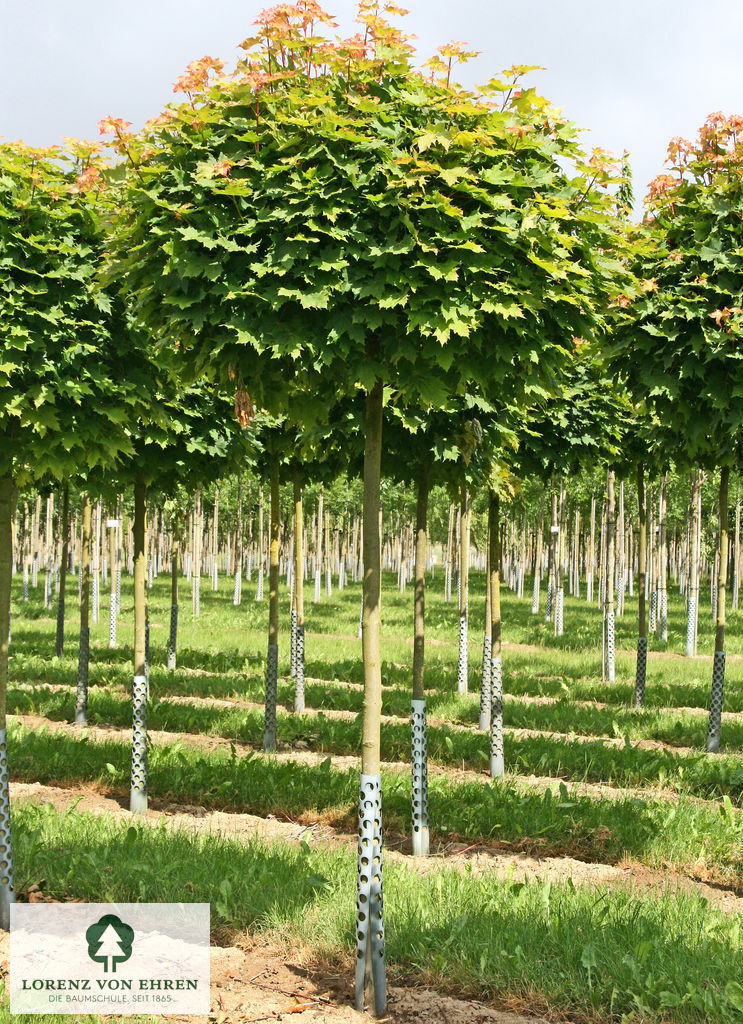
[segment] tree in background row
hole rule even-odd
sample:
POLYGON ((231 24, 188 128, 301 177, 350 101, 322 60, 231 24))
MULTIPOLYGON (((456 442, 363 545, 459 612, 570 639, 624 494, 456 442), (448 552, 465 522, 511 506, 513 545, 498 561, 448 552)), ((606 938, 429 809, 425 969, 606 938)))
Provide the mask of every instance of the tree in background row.
POLYGON ((660 175, 651 185, 647 203, 655 246, 640 257, 635 271, 644 279, 644 293, 632 303, 627 299, 628 321, 619 333, 614 353, 622 368, 622 375, 635 395, 646 395, 665 431, 673 434, 679 462, 719 470, 719 580, 717 589, 716 628, 707 751, 719 750, 725 664, 724 648, 728 551, 728 486, 730 469, 741 465, 741 430, 743 426, 743 349, 743 230, 740 213, 743 190, 743 118, 715 114, 709 116, 693 143, 676 137, 668 146, 669 173, 660 175))

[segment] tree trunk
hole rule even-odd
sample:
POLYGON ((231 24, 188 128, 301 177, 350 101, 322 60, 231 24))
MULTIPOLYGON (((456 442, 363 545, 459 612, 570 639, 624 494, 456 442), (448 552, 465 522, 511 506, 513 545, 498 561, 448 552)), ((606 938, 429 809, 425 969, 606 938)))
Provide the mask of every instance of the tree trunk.
MULTIPOLYGON (((540 596, 541 567, 543 552, 544 512, 545 491, 543 488, 540 503, 538 525, 535 548, 533 587, 531 614, 538 614, 539 608, 540 596)), ((489 595, 490 589, 488 585, 487 590, 489 595)))
POLYGON ((63 497, 62 522, 62 550, 59 571, 59 586, 56 634, 55 653, 57 657, 62 657, 63 651, 67 568, 69 556, 69 486, 65 485, 63 497))
POLYGON ((75 720, 76 724, 85 725, 87 721, 87 711, 89 664, 89 625, 90 603, 90 565, 91 543, 91 508, 90 497, 87 493, 83 496, 82 519, 82 534, 80 568, 81 572, 80 611, 80 632, 75 720))
POLYGON ((740 530, 741 522, 741 508, 739 486, 737 482, 736 487, 735 522, 735 535, 733 565, 733 585, 732 606, 733 610, 737 610, 739 605, 740 583, 741 553, 741 534, 740 530))
MULTIPOLYGON (((486 593, 485 624, 483 646, 479 719, 478 728, 485 733, 490 730, 491 700, 491 682, 492 670, 491 666, 492 654, 492 599, 490 581, 490 557, 491 539, 488 525, 486 560, 486 572, 485 589, 486 593)), ((535 571, 534 578, 538 581, 539 573, 535 571)))
POLYGON ((723 466, 721 470, 718 511, 719 517, 719 571, 717 585, 716 630, 709 722, 706 746, 707 752, 718 752, 720 744, 721 718, 723 705, 725 662, 725 640, 727 573, 729 538, 728 533, 728 508, 729 466, 723 466))
POLYGON ((556 552, 557 536, 559 531, 558 518, 558 498, 555 490, 553 477, 551 488, 551 516, 550 539, 548 551, 548 588, 545 615, 545 621, 548 622, 552 620, 556 602, 556 589, 555 585, 556 573, 556 552))
POLYGON ((144 813, 147 809, 147 692, 146 637, 147 602, 146 593, 147 567, 146 544, 146 486, 142 476, 137 476, 134 487, 133 553, 134 557, 134 640, 133 663, 133 695, 132 699, 133 717, 132 763, 130 797, 130 810, 135 813, 144 813))
POLYGON ((451 591, 453 567, 452 553, 454 524, 454 505, 450 501, 447 536, 445 576, 445 599, 447 603, 451 601, 451 591))
POLYGON ((635 699, 635 707, 641 707, 644 702, 646 679, 647 653, 648 644, 647 637, 646 608, 646 557, 647 535, 647 521, 644 474, 644 466, 641 461, 638 465, 638 480, 637 484, 638 500, 638 519, 639 523, 638 536, 638 638, 636 672, 635 699))
POLYGON ((667 594, 668 559, 667 552, 667 507, 666 494, 667 474, 663 473, 661 477, 659 496, 659 514, 658 571, 659 575, 658 590, 658 613, 659 633, 663 642, 668 642, 668 617, 667 594))
POLYGON ((421 469, 418 481, 416 520, 414 616, 413 689, 411 724, 412 740, 412 843, 414 856, 427 856, 429 851, 426 704, 424 681, 425 573, 426 565, 427 519, 430 468, 426 463, 421 469))
POLYGON ((699 470, 694 470, 692 479, 691 500, 691 513, 689 551, 688 591, 686 655, 690 657, 696 653, 696 628, 699 600, 699 578, 697 565, 699 552, 698 535, 698 502, 701 488, 699 470))
POLYGON ((264 502, 263 487, 262 484, 259 488, 258 523, 257 560, 258 580, 256 594, 256 601, 263 601, 264 577, 264 553, 263 549, 264 537, 264 502))
MULTIPOLYGON (((116 573, 115 569, 116 549, 116 525, 108 525, 108 541, 109 579, 109 649, 115 649, 117 641, 117 615, 116 592, 116 573)), ((115 523, 113 514, 109 523, 115 523)))
POLYGON ((278 642, 279 608, 278 594, 279 578, 279 533, 280 529, 279 514, 279 456, 272 452, 270 463, 270 536, 269 559, 269 614, 264 732, 263 747, 264 751, 274 751, 276 747, 276 716, 278 673, 278 642))
POLYGON ((502 777, 504 773, 503 717, 502 704, 502 659, 501 636, 501 598, 500 593, 502 548, 500 528, 500 506, 499 495, 491 490, 489 497, 488 523, 490 576, 489 580, 491 611, 491 704, 490 727, 490 778, 502 777))
POLYGON ((593 600, 594 571, 595 555, 595 536, 596 514, 596 501, 595 494, 592 494, 591 503, 590 528, 589 537, 589 547, 587 555, 586 582, 586 598, 589 603, 593 600))
POLYGON ((192 610, 194 617, 198 617, 200 613, 200 583, 202 548, 201 519, 201 488, 197 488, 192 516, 193 532, 192 555, 192 610))
POLYGON ((366 396, 365 427, 363 537, 364 550, 363 615, 363 658, 364 690, 359 808, 359 837, 357 875, 356 952, 356 1009, 363 1012, 365 988, 370 981, 376 1014, 381 1017, 386 1007, 386 972, 385 968, 382 878, 382 810, 380 765, 381 683, 380 616, 381 578, 379 517, 383 402, 383 388, 380 380, 366 396))
POLYGON ((459 554, 459 643, 457 683, 459 695, 465 695, 468 690, 468 574, 469 552, 469 497, 466 487, 462 487, 461 504, 459 554))
POLYGON ((331 536, 330 511, 326 507, 324 515, 324 525, 325 531, 324 540, 325 562, 325 583, 326 593, 329 597, 332 593, 332 562, 333 554, 331 546, 331 536))
POLYGON ((12 525, 17 503, 17 491, 15 482, 9 474, 0 478, 0 928, 8 932, 10 927, 10 905, 15 902, 13 871, 9 793, 9 777, 6 724, 6 700, 8 677, 11 589, 12 583, 12 525))
POLYGON ((564 629, 564 566, 566 527, 566 508, 567 500, 565 479, 561 478, 560 485, 559 523, 557 538, 555 561, 555 609, 554 632, 556 636, 562 636, 564 629))
POLYGON ((605 600, 606 620, 606 653, 607 677, 609 682, 615 682, 615 618, 614 595, 615 551, 615 503, 614 470, 609 470, 607 476, 607 511, 606 550, 607 554, 605 600))
POLYGON ((305 705, 304 658, 305 637, 303 591, 304 574, 303 529, 303 509, 302 490, 297 467, 293 473, 294 516, 295 524, 294 572, 294 598, 296 622, 295 645, 295 686, 294 709, 296 713, 303 713, 305 705))
POLYGON ((171 607, 169 637, 167 657, 167 668, 171 671, 176 669, 177 651, 178 609, 179 600, 178 587, 178 567, 181 544, 179 529, 179 524, 174 516, 171 555, 171 607))

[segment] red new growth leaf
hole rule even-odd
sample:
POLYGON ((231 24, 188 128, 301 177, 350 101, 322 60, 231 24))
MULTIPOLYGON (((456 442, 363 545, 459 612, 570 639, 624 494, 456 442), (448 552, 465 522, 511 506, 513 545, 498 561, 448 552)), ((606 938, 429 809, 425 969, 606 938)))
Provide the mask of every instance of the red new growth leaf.
POLYGON ((101 177, 100 171, 96 166, 92 166, 83 171, 78 177, 75 185, 71 186, 70 191, 74 194, 79 193, 83 193, 95 190, 99 190, 104 187, 104 183, 101 177))
POLYGON ((207 86, 210 73, 222 71, 225 62, 208 56, 189 62, 185 74, 176 79, 173 90, 175 93, 182 92, 189 94, 201 91, 207 86))
POLYGON ((130 127, 132 123, 119 118, 113 118, 109 116, 99 120, 97 127, 101 135, 110 134, 114 134, 120 136, 126 133, 126 129, 130 127))

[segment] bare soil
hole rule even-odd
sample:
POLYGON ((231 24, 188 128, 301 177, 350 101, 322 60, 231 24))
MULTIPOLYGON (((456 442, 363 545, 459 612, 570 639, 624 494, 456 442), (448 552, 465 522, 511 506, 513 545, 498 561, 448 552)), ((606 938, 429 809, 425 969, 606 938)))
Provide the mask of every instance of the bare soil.
MULTIPOLYGON (((263 1021, 287 1021, 305 1024, 368 1024, 370 1017, 356 1012, 352 1005, 351 976, 350 967, 342 974, 314 962, 299 950, 286 949, 269 938, 259 936, 242 938, 239 945, 211 948, 211 1015, 176 1015, 164 1019, 193 1024, 256 1024, 263 1021)), ((446 996, 430 989, 389 986, 387 1013, 379 1020, 384 1024, 517 1024, 545 1024, 539 1018, 503 1012, 475 1001, 446 996)), ((6 978, 9 966, 9 933, 0 932, 0 977, 6 978)), ((100 1021, 118 1021, 121 1017, 101 1016, 100 1021)))

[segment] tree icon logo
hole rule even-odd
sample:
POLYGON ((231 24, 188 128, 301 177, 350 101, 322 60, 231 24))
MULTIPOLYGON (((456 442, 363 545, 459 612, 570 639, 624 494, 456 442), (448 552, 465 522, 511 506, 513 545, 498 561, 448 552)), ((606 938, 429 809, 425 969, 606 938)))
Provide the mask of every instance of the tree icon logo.
POLYGON ((86 938, 88 946, 88 955, 91 960, 104 965, 104 971, 115 973, 117 963, 123 963, 131 957, 134 932, 132 928, 115 915, 108 914, 103 916, 94 924, 89 927, 86 932, 86 938))

